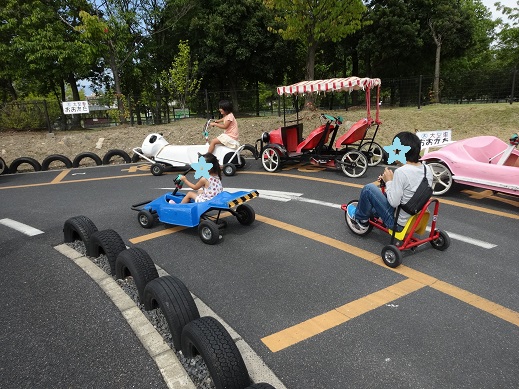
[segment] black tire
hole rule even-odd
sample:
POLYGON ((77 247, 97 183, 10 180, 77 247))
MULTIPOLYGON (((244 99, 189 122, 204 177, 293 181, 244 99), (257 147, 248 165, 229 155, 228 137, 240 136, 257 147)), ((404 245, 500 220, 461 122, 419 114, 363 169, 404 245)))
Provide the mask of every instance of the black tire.
POLYGON ((434 249, 441 251, 444 251, 450 246, 451 242, 450 236, 444 231, 439 231, 439 236, 437 239, 430 241, 430 243, 434 249))
POLYGON ((181 280, 171 275, 160 277, 149 281, 144 290, 144 307, 147 311, 159 308, 166 319, 172 338, 175 349, 180 351, 181 347, 181 339, 182 331, 185 325, 193 320, 198 319, 200 316, 197 306, 189 290, 181 280))
POLYGON ((59 154, 53 154, 51 155, 50 155, 44 159, 41 165, 41 171, 45 171, 49 170, 50 166, 51 163, 57 161, 62 162, 65 166, 65 168, 69 168, 68 169, 72 167, 72 162, 67 156, 59 154))
POLYGON ((159 163, 154 163, 150 168, 151 173, 155 176, 159 176, 163 174, 164 170, 164 165, 163 165, 159 163))
POLYGON ((223 167, 223 172, 225 176, 234 176, 236 173, 237 168, 236 167, 234 164, 225 164, 223 167))
POLYGON ((92 152, 84 152, 79 154, 73 159, 72 166, 77 169, 80 165, 80 164, 83 159, 90 159, 94 161, 97 166, 98 166, 102 165, 102 161, 100 157, 96 154, 92 152))
POLYGON ((111 275, 115 275, 115 263, 118 256, 122 251, 126 250, 126 245, 118 233, 111 229, 107 229, 94 232, 90 238, 89 246, 87 246, 87 256, 94 258, 96 258, 103 254, 107 257, 110 267, 111 275))
POLYGON ((155 218, 153 214, 150 211, 146 210, 142 210, 138 212, 137 220, 141 226, 142 227, 148 229, 152 228, 155 222, 155 218))
POLYGON ((148 282, 159 277, 156 267, 151 258, 146 251, 140 248, 130 248, 121 252, 117 257, 115 264, 115 273, 116 279, 126 279, 129 275, 133 277, 138 293, 140 301, 144 301, 144 290, 148 282))
POLYGON ((40 171, 41 171, 42 167, 40 163, 36 160, 34 158, 28 157, 19 157, 14 160, 11 164, 8 170, 12 173, 17 173, 18 171, 19 166, 23 164, 29 164, 35 172, 40 171))
POLYGON ((238 215, 237 214, 237 219, 240 224, 245 225, 251 225, 255 220, 255 212, 253 208, 247 204, 242 204, 237 207, 236 211, 238 215))
POLYGON ((196 319, 185 325, 182 334, 181 345, 182 343, 182 352, 186 358, 192 358, 199 354, 207 366, 208 370, 215 385, 216 389, 242 389, 250 385, 250 380, 248 372, 242 357, 237 347, 229 333, 219 321, 212 317, 207 316, 196 319))
MULTIPOLYGON (((132 157, 131 158, 131 162, 134 163, 135 163, 141 160, 142 159, 141 156, 136 153, 133 153, 132 157)), ((141 153, 143 152, 139 149, 138 151, 141 153)))
POLYGON ((381 256, 383 260, 383 261, 388 267, 395 268, 399 266, 402 262, 402 254, 400 250, 396 246, 392 245, 386 245, 382 250, 381 256))
POLYGON ((3 158, 0 157, 0 175, 7 174, 9 173, 9 169, 7 165, 3 159, 3 158))
POLYGON ((204 220, 199 223, 198 230, 199 236, 202 241, 207 244, 212 245, 216 244, 220 238, 219 228, 217 224, 209 220, 204 220))
POLYGON ((241 154, 240 152, 240 156, 248 156, 248 153, 252 154, 252 158, 253 157, 256 159, 258 159, 258 152, 254 146, 250 144, 245 144, 243 150, 241 154))
POLYGON ((64 243, 71 243, 77 240, 81 240, 85 245, 86 248, 88 249, 90 243, 91 235, 99 230, 92 221, 86 216, 81 215, 79 216, 72 217, 65 221, 63 230, 64 234, 64 243))
MULTIPOLYGON (((344 213, 346 223, 350 230, 355 234, 359 236, 363 236, 366 235, 372 231, 373 227, 373 225, 369 224, 368 228, 363 232, 360 231, 353 226, 353 223, 349 217, 346 211, 344 213)), ((358 201, 359 200, 351 200, 347 205, 353 204, 357 205, 358 201)))
POLYGON ((126 163, 130 163, 131 159, 129 155, 126 151, 118 149, 110 149, 104 156, 102 160, 103 165, 106 165, 110 164, 111 159, 115 156, 121 157, 124 161, 126 163))
POLYGON ((249 386, 244 389, 276 389, 275 387, 267 383, 256 383, 254 384, 249 386))

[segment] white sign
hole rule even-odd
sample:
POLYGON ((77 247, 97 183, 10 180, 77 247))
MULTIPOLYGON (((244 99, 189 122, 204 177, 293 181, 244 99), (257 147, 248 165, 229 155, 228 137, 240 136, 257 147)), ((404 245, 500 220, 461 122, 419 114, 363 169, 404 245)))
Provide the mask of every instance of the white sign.
POLYGON ((420 138, 421 144, 421 149, 427 149, 431 147, 441 147, 446 145, 452 143, 451 136, 452 131, 449 129, 447 130, 442 130, 422 132, 416 132, 416 135, 420 138))
POLYGON ((68 102, 62 102, 64 115, 65 114, 74 114, 89 113, 89 105, 87 101, 70 101, 68 102))

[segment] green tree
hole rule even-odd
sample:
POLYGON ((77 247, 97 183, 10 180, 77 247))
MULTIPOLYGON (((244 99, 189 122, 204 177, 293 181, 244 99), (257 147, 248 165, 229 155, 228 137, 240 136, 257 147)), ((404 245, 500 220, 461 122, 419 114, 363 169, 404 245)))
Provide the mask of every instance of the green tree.
POLYGON ((320 44, 329 41, 337 42, 361 28, 361 19, 366 9, 361 0, 345 0, 341 1, 331 0, 264 0, 267 6, 277 11, 277 20, 282 23, 282 27, 276 31, 286 40, 300 41, 306 47, 306 80, 314 80, 314 74, 316 53, 320 44))
POLYGON ((186 108, 189 97, 197 94, 200 88, 201 80, 202 79, 196 78, 198 71, 198 61, 192 61, 190 49, 188 41, 181 41, 178 46, 179 51, 177 56, 173 62, 171 67, 168 71, 164 71, 162 75, 162 82, 168 91, 179 99, 183 111, 186 108))
POLYGON ((498 55, 501 60, 506 66, 515 67, 519 64, 519 1, 517 1, 517 7, 509 7, 505 6, 500 3, 497 3, 497 9, 501 11, 507 17, 508 21, 504 22, 500 19, 499 21, 501 29, 498 34, 498 48, 499 50, 498 55))

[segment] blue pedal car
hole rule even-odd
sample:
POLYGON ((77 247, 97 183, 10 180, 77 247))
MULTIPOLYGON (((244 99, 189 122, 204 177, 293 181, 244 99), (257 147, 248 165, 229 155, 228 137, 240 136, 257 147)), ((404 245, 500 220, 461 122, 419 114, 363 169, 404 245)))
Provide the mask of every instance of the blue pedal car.
POLYGON ((180 204, 185 194, 177 193, 179 186, 173 192, 167 193, 154 200, 132 205, 131 209, 138 212, 138 222, 144 228, 152 228, 157 218, 161 222, 174 225, 188 227, 194 227, 198 225, 198 232, 201 240, 207 244, 216 244, 220 238, 220 228, 226 227, 226 221, 221 218, 221 212, 230 212, 243 225, 251 225, 255 219, 255 213, 252 207, 244 203, 258 196, 258 191, 222 192, 210 200, 197 203, 193 202, 180 204), (171 199, 175 203, 169 203, 171 199))

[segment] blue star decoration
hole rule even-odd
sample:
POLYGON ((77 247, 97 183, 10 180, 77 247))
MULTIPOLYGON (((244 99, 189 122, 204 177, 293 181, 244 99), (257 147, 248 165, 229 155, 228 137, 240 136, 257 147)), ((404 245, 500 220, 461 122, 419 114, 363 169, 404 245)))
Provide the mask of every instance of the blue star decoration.
POLYGON ((212 164, 210 164, 206 162, 204 157, 200 155, 198 162, 191 165, 194 170, 195 170, 194 178, 196 179, 197 178, 204 177, 208 180, 210 176, 209 171, 212 167, 212 164))
POLYGON ((409 146, 402 145, 400 140, 397 136, 393 142, 392 146, 383 146, 384 150, 388 153, 388 164, 398 161, 402 163, 402 164, 406 164, 405 154, 412 148, 409 146))

